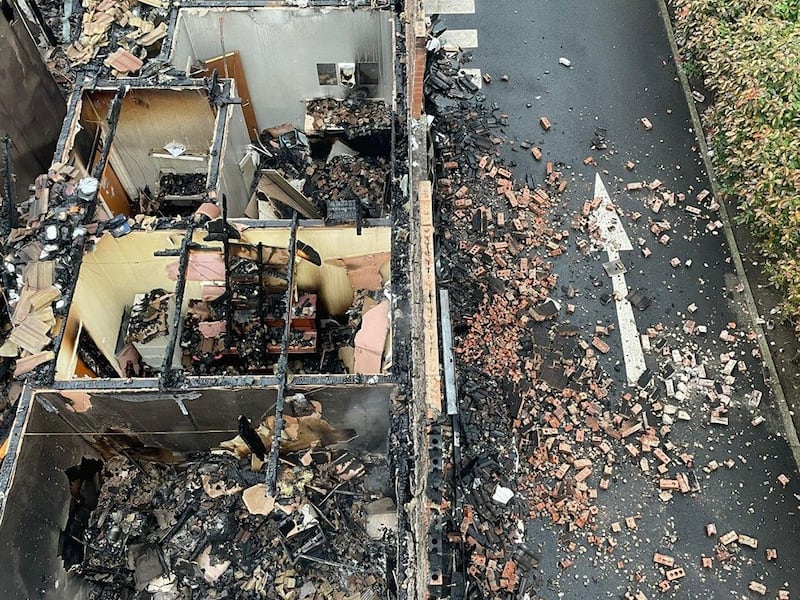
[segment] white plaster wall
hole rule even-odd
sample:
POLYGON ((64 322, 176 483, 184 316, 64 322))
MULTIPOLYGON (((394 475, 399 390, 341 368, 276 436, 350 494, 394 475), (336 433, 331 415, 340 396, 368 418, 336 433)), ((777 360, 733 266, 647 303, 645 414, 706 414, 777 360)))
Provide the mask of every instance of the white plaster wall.
POLYGON ((228 218, 240 218, 244 216, 244 212, 249 200, 249 188, 253 181, 244 180, 239 164, 245 154, 250 141, 245 124, 241 105, 233 104, 228 106, 228 120, 223 141, 222 158, 218 186, 220 201, 222 194, 226 194, 228 205, 228 218))
POLYGON ((185 9, 180 11, 170 62, 177 68, 184 69, 188 62, 213 58, 235 50, 240 52, 259 127, 265 128, 284 122, 291 122, 302 129, 304 116, 303 100, 321 97, 343 97, 346 90, 343 86, 319 86, 316 63, 377 62, 379 66, 378 96, 391 103, 393 92, 393 62, 394 46, 392 12, 368 10, 266 7, 255 9, 185 9))

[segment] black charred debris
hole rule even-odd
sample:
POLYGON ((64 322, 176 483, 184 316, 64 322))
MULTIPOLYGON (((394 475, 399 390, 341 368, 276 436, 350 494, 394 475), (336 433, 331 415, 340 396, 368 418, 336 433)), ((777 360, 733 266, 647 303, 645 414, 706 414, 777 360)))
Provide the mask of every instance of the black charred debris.
POLYGON ((332 600, 384 598, 391 583, 394 532, 370 515, 390 513, 394 504, 384 496, 384 485, 371 474, 383 468, 366 458, 359 470, 337 468, 348 455, 339 450, 321 448, 282 455, 282 468, 274 510, 268 515, 250 513, 242 492, 254 486, 263 498, 263 474, 253 471, 244 460, 225 454, 202 454, 165 463, 122 457, 111 458, 101 468, 95 460, 68 471, 73 500, 70 519, 62 538, 62 553, 67 569, 90 583, 87 597, 93 600, 119 600, 129 598, 191 599, 210 598, 309 600, 332 600))
MULTIPOLYGON (((439 566, 439 576, 429 588, 436 598, 512 598, 535 594, 541 585, 537 575, 539 545, 525 536, 526 522, 539 516, 554 521, 571 536, 591 529, 597 490, 586 482, 587 473, 575 468, 568 474, 556 469, 562 423, 569 433, 571 454, 563 460, 569 469, 576 460, 580 466, 614 461, 608 442, 622 420, 605 423, 610 379, 605 376, 591 347, 563 315, 566 302, 560 301, 552 261, 568 250, 571 223, 554 209, 567 184, 557 165, 548 162, 539 184, 530 175, 520 182, 501 158, 501 148, 509 143, 501 130, 509 121, 497 105, 488 105, 476 82, 462 69, 469 55, 444 49, 429 53, 425 89, 428 114, 434 117, 432 128, 437 167, 434 194, 436 213, 438 275, 441 285, 450 290, 458 389, 458 414, 434 426, 445 436, 451 428, 460 435, 454 456, 443 455, 442 462, 450 464, 431 493, 451 508, 433 521, 432 538, 449 542, 429 553, 431 564, 439 566)), ((525 141, 533 166, 541 160, 541 153, 525 141)))

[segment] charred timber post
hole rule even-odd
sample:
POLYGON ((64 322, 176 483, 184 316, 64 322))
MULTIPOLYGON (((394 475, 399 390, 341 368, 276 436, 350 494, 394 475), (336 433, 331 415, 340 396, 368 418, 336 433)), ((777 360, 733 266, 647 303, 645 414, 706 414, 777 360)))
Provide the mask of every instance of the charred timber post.
MULTIPOLYGON (((173 335, 169 336, 162 366, 162 372, 163 376, 159 378, 159 391, 164 392, 170 385, 173 373, 172 361, 177 341, 177 333, 180 329, 181 317, 181 310, 186 284, 186 277, 188 269, 189 255, 194 229, 194 222, 190 221, 181 245, 177 272, 175 294, 175 310, 173 318, 172 329, 173 335)), ((191 416, 192 424, 198 429, 191 416)))
POLYGON ((14 191, 14 181, 13 168, 11 156, 11 141, 9 136, 5 135, 2 139, 3 147, 3 165, 4 193, 2 221, 2 229, 0 229, 0 234, 4 237, 8 236, 11 230, 18 226, 18 216, 16 208, 16 197, 14 191))
POLYGON ((266 474, 266 482, 267 492, 272 496, 276 496, 279 450, 280 442, 284 425, 283 412, 287 384, 288 352, 291 330, 292 304, 294 281, 298 219, 298 213, 294 210, 290 232, 287 283, 285 298, 285 321, 277 374, 279 381, 276 403, 273 439, 270 451, 266 474))
POLYGON ((259 323, 262 331, 266 331, 266 315, 265 317, 266 310, 264 304, 264 275, 263 252, 263 244, 260 240, 257 247, 258 251, 258 288, 259 292, 258 297, 258 307, 259 323))
POLYGON ((230 349, 233 337, 233 291, 231 287, 230 270, 230 253, 227 199, 226 194, 222 194, 223 246, 223 259, 225 267, 226 312, 226 321, 225 344, 226 349, 230 349))
POLYGON ((92 176, 97 179, 100 180, 107 163, 120 115, 122 103, 126 90, 125 86, 120 86, 110 106, 107 118, 108 127, 108 131, 99 160, 93 169, 92 176))
POLYGON ((206 188, 210 191, 217 189, 221 167, 224 141, 228 126, 229 104, 226 100, 226 96, 230 93, 230 81, 218 81, 218 72, 214 70, 211 77, 207 78, 208 101, 213 110, 218 111, 217 124, 210 154, 209 176, 206 188))
POLYGON ((61 131, 58 138, 54 155, 56 161, 63 161, 65 157, 67 143, 71 138, 72 122, 72 118, 76 113, 82 97, 84 84, 82 78, 78 77, 68 100, 66 113, 68 117, 64 121, 61 131))

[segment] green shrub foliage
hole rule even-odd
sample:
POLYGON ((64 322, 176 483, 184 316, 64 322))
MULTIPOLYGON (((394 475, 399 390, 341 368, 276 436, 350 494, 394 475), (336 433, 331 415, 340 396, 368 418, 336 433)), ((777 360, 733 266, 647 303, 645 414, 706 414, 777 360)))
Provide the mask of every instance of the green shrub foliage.
POLYGON ((759 241, 772 282, 785 291, 784 313, 800 323, 800 0, 671 0, 678 43, 682 50, 681 60, 691 65, 693 75, 699 75, 713 98, 713 105, 703 116, 717 176, 727 196, 737 200, 737 220, 748 225, 759 241))

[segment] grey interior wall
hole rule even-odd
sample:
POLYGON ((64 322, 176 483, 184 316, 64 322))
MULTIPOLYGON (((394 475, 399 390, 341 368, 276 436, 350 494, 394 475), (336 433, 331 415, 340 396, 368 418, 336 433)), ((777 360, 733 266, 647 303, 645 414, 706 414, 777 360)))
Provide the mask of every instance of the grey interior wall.
MULTIPOLYGON (((216 389, 178 395, 151 393, 92 394, 92 406, 87 412, 77 413, 68 409, 66 401, 56 394, 49 395, 52 406, 58 412, 49 412, 36 405, 28 426, 28 432, 41 434, 62 430, 66 422, 72 431, 88 434, 104 434, 110 431, 135 433, 142 443, 183 452, 207 450, 220 442, 236 435, 238 415, 243 414, 253 421, 259 421, 263 415, 273 414, 277 390, 262 388, 216 389)), ((324 417, 333 427, 355 429, 358 437, 348 445, 353 450, 385 453, 387 446, 392 386, 351 386, 331 386, 304 391, 309 398, 321 402, 324 417)))
POLYGON ((80 463, 82 457, 98 457, 91 447, 78 436, 68 434, 60 435, 55 433, 48 436, 26 435, 23 440, 14 479, 10 490, 3 520, 0 524, 0 565, 0 597, 6 600, 28 600, 34 598, 65 600, 75 600, 85 597, 78 582, 69 581, 57 552, 59 535, 67 521, 70 497, 65 469, 80 463))
POLYGON ((249 192, 252 181, 245 181, 239 166, 240 161, 244 156, 250 142, 245 123, 241 105, 233 104, 227 106, 228 116, 228 122, 225 132, 219 183, 220 194, 225 193, 227 200, 229 218, 243 218, 249 199, 249 192))
POLYGON ((302 128, 304 116, 303 100, 320 97, 343 97, 346 90, 341 86, 319 86, 316 63, 363 62, 377 62, 379 66, 379 96, 390 102, 392 97, 394 72, 392 67, 394 50, 392 14, 388 11, 366 10, 352 10, 348 8, 306 9, 269 7, 256 9, 211 10, 185 9, 181 11, 171 56, 172 65, 183 70, 188 62, 212 58, 236 50, 240 51, 257 120, 262 128, 288 121, 302 128))
MULTIPOLYGON (((16 180, 15 192, 18 200, 25 200, 28 195, 27 189, 37 175, 46 171, 52 161, 56 143, 66 111, 66 103, 58 87, 44 65, 35 44, 28 33, 21 18, 17 18, 11 23, 0 14, 0 135, 7 133, 12 141, 12 155, 16 180)), ((0 187, 4 184, 3 177, 0 173, 0 187)))

